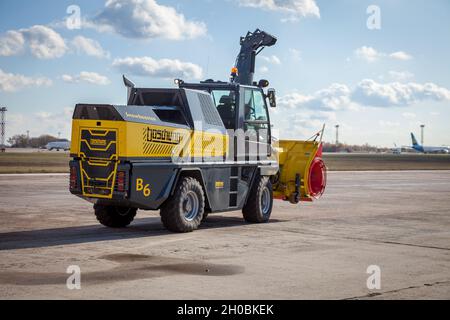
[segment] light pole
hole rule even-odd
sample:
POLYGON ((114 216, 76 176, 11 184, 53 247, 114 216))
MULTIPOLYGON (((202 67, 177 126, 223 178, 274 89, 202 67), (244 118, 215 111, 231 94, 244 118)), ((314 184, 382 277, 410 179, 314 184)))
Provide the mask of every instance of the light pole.
POLYGON ((421 126, 420 124, 421 130, 421 144, 423 147, 424 143, 424 129, 425 125, 423 123, 421 126))
POLYGON ((1 152, 5 152, 5 140, 6 122, 6 114, 7 108, 5 107, 0 107, 0 150, 1 152))
POLYGON ((339 125, 337 125, 335 126, 336 130, 336 146, 340 145, 339 144, 339 125))

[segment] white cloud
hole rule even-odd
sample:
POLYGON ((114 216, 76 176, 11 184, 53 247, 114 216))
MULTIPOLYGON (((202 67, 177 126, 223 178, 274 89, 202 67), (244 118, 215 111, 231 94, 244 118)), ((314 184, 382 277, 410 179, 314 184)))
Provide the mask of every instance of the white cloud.
POLYGON ((283 21, 294 21, 298 20, 298 17, 304 17, 311 16, 320 17, 320 12, 319 8, 314 0, 237 0, 240 6, 256 8, 259 8, 267 10, 278 11, 286 13, 290 15, 288 18, 283 19, 283 21))
POLYGON ((32 54, 36 57, 40 59, 49 59, 58 58, 64 55, 67 50, 67 47, 64 40, 59 33, 48 27, 40 25, 36 25, 32 27, 27 29, 21 29, 20 31, 23 35, 27 42, 30 50, 32 54))
POLYGON ((83 53, 87 55, 92 56, 99 58, 107 58, 110 56, 109 52, 105 51, 97 41, 92 39, 81 36, 76 36, 72 41, 71 43, 74 48, 78 54, 79 54, 83 53))
POLYGON ((75 83, 86 82, 91 84, 102 85, 106 85, 110 84, 110 80, 105 76, 103 76, 97 73, 93 72, 82 71, 80 74, 72 76, 73 75, 66 75, 68 74, 62 75, 63 82, 64 81, 70 83, 75 83))
POLYGON ((50 134, 57 137, 59 132, 61 132, 61 138, 66 138, 70 140, 71 136, 71 120, 73 112, 73 108, 63 108, 61 111, 57 112, 42 111, 38 113, 23 113, 15 112, 16 111, 11 109, 8 113, 8 117, 7 138, 17 134, 24 134, 26 130, 30 130, 30 136, 34 137, 43 134, 50 134))
POLYGON ((390 54, 389 57, 394 58, 392 59, 403 60, 409 60, 413 57, 405 52, 401 51, 397 51, 390 54))
POLYGON ((206 26, 203 22, 191 21, 186 19, 183 14, 179 13, 172 7, 158 4, 155 0, 108 0, 103 9, 93 20, 85 23, 88 26, 93 27, 102 32, 105 31, 114 32, 128 38, 148 39, 151 38, 165 38, 175 40, 195 38, 206 34, 207 30, 206 26))
POLYGON ((269 72, 269 68, 266 66, 262 66, 257 70, 262 74, 269 72))
POLYGON ((355 52, 356 57, 360 59, 365 60, 368 62, 373 62, 384 56, 373 48, 371 47, 363 46, 361 47, 356 49, 355 52))
POLYGON ((298 61, 302 60, 301 59, 301 51, 297 49, 293 48, 290 48, 289 51, 290 54, 293 59, 293 60, 298 61))
POLYGON ((393 128, 401 126, 399 122, 395 122, 387 120, 379 120, 379 125, 384 128, 393 128))
POLYGON ((382 84, 378 83, 371 79, 363 79, 357 86, 353 92, 352 96, 352 100, 362 105, 378 107, 407 106, 421 101, 430 100, 441 101, 445 100, 450 101, 450 90, 440 87, 433 83, 420 84, 411 82, 409 83, 403 83, 395 82, 382 84))
POLYGON ((15 92, 27 87, 32 87, 51 86, 53 82, 49 79, 44 77, 29 77, 19 74, 7 73, 0 69, 0 91, 9 92, 15 92))
MULTIPOLYGON (((49 27, 41 25, 36 25, 28 28, 7 31, 4 35, 0 37, 0 56, 11 56, 20 54, 28 50, 34 56, 40 59, 52 59, 62 57, 68 50, 68 45, 61 35, 49 27)), ((84 54, 100 58, 108 58, 110 54, 102 48, 100 44, 95 40, 81 36, 77 36, 68 44, 79 54, 84 54)))
POLYGON ((274 125, 273 133, 275 137, 290 139, 306 139, 310 137, 315 133, 322 128, 323 124, 335 122, 336 120, 336 112, 328 112, 309 110, 301 110, 296 112, 295 110, 285 110, 280 106, 281 112, 275 113, 272 117, 272 121, 274 125), (286 112, 289 112, 289 117, 286 117, 286 112))
POLYGON ((18 54, 22 51, 24 46, 25 40, 22 33, 17 31, 11 30, 5 33, 1 38, 0 36, 0 56, 10 56, 18 54))
POLYGON ((414 113, 409 112, 406 112, 402 113, 402 116, 407 119, 410 120, 412 120, 416 118, 416 114, 414 113))
POLYGON ((313 95, 306 95, 295 92, 288 94, 280 98, 279 101, 280 106, 293 109, 302 108, 327 111, 333 111, 354 108, 350 96, 351 91, 346 85, 342 84, 334 83, 327 88, 316 91, 313 95))
POLYGON ((414 74, 410 72, 406 71, 389 71, 389 76, 393 79, 397 81, 404 81, 410 79, 414 77, 414 74))
POLYGON ((23 52, 27 47, 32 55, 40 59, 49 59, 58 58, 62 56, 66 53, 67 49, 66 43, 59 33, 48 27, 41 25, 36 25, 29 28, 22 29, 15 31, 16 30, 11 30, 5 33, 0 39, 0 55, 7 56, 16 55, 23 52))
POLYGON ((387 83, 379 83, 371 79, 365 79, 361 81, 352 89, 343 84, 333 84, 327 88, 319 90, 314 93, 309 95, 296 92, 289 93, 279 98, 279 106, 293 109, 306 109, 328 111, 349 110, 365 106, 378 107, 384 107, 407 106, 423 101, 429 100, 442 101, 450 101, 450 90, 432 83, 426 83, 422 84, 410 82, 411 83, 401 83, 397 82, 387 83))
POLYGON ((412 56, 402 51, 399 51, 388 54, 383 52, 378 51, 372 47, 367 46, 363 46, 359 48, 357 48, 354 52, 356 57, 362 60, 364 60, 370 63, 386 57, 393 59, 400 60, 408 60, 412 59, 412 56))
POLYGON ((66 119, 72 116, 73 112, 73 108, 71 108, 67 107, 69 108, 64 108, 61 112, 53 113, 55 112, 42 111, 34 114, 39 119, 44 121, 49 120, 55 120, 59 118, 64 118, 66 119))
POLYGON ((281 61, 276 55, 266 56, 260 55, 262 56, 257 56, 266 62, 278 65, 281 65, 281 61))
POLYGON ((139 76, 146 76, 162 78, 171 78, 178 77, 198 79, 202 78, 202 68, 195 64, 189 62, 185 62, 175 59, 164 59, 156 60, 150 57, 126 57, 128 58, 116 59, 113 62, 113 66, 117 68, 122 72, 132 74, 139 76))

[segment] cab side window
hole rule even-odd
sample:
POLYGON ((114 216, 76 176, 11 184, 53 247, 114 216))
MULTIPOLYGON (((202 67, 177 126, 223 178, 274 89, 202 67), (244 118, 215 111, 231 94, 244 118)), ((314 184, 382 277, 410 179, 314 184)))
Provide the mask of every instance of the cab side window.
POLYGON ((244 94, 245 114, 245 120, 254 121, 268 121, 266 105, 262 93, 258 90, 246 89, 244 94))
POLYGON ((269 143, 270 139, 270 131, 268 117, 268 112, 262 92, 260 90, 250 89, 244 89, 244 111, 245 125, 244 127, 247 134, 254 141, 260 143, 269 143))
POLYGON ((234 91, 226 90, 213 90, 211 93, 217 109, 224 124, 227 129, 235 129, 235 118, 236 106, 235 95, 234 91))

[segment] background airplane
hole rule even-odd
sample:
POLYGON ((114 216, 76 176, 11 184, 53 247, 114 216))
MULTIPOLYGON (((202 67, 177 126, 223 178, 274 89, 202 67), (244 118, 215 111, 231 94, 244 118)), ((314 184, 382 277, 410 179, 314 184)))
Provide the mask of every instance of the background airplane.
POLYGON ((412 144, 412 148, 420 152, 425 153, 449 153, 450 151, 449 147, 443 147, 445 146, 440 147, 424 146, 420 145, 417 141, 413 133, 411 133, 412 144))
POLYGON ((395 154, 401 154, 402 152, 402 147, 398 147, 395 142, 394 144, 394 148, 391 148, 392 153, 395 154))

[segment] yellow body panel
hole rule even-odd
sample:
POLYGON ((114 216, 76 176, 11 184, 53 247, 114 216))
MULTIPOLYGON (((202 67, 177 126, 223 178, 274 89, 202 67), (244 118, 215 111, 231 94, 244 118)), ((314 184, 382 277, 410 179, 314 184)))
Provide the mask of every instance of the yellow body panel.
POLYGON ((117 130, 118 153, 118 157, 137 158, 156 158, 176 156, 210 157, 225 156, 228 152, 228 135, 219 133, 202 132, 184 129, 141 123, 121 121, 91 120, 82 120, 74 119, 72 125, 72 133, 71 154, 80 155, 80 133, 82 129, 102 130, 113 129, 117 130), (96 126, 99 121, 102 126, 96 126))
POLYGON ((72 125, 72 133, 71 154, 81 158, 80 164, 82 195, 88 197, 112 199, 118 167, 121 158, 136 158, 151 159, 175 157, 225 157, 228 150, 228 135, 217 133, 202 132, 184 129, 135 122, 98 120, 82 120, 74 119, 72 125))
POLYGON ((300 198, 310 198, 308 187, 309 185, 309 169, 321 143, 313 141, 279 140, 278 149, 277 147, 280 171, 278 182, 274 187, 274 196, 280 198, 290 199, 296 190, 296 175, 300 173, 300 198))

